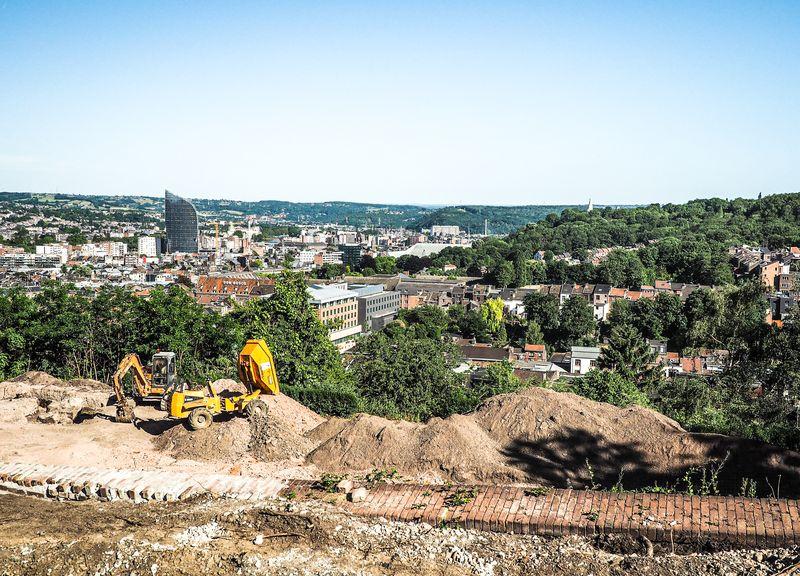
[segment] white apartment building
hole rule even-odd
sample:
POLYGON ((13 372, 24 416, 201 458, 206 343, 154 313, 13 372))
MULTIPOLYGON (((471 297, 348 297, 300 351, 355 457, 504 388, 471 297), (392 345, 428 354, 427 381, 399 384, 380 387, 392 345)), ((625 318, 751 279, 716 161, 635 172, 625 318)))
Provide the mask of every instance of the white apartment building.
POLYGON ((150 258, 154 258, 158 256, 158 240, 156 237, 148 236, 142 236, 138 238, 138 250, 137 248, 138 255, 150 258))
POLYGON ((37 255, 50 256, 55 256, 59 257, 61 264, 65 264, 68 261, 69 251, 67 246, 63 244, 50 244, 46 245, 38 245, 34 248, 37 255))

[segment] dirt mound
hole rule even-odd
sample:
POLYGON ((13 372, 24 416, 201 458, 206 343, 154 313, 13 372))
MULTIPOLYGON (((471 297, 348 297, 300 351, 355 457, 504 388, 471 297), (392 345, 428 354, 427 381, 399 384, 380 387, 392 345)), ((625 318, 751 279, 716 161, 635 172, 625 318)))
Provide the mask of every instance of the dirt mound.
POLYGON ((188 430, 182 423, 178 423, 153 439, 153 443, 157 449, 168 453, 177 459, 186 459, 204 461, 215 461, 234 462, 242 457, 247 451, 250 438, 250 425, 247 420, 240 418, 236 418, 223 422, 214 422, 209 428, 195 431, 188 430))
POLYGON ((108 386, 95 380, 82 379, 66 382, 41 371, 31 371, 10 380, 0 383, 0 401, 6 401, 1 410, 5 415, 5 419, 16 421, 22 416, 34 421, 51 424, 69 424, 75 422, 81 414, 87 411, 98 410, 108 405, 111 391, 108 386))
POLYGON ((109 390, 110 385, 100 381, 92 379, 86 378, 80 378, 76 379, 72 379, 66 382, 66 385, 72 387, 93 389, 96 390, 109 390))
POLYGON ((324 422, 324 418, 285 395, 261 397, 268 405, 268 416, 250 421, 244 417, 221 418, 205 430, 192 431, 179 424, 153 438, 156 448, 169 453, 174 457, 200 460, 233 462, 248 455, 260 461, 267 462, 302 459, 319 443, 305 436, 306 432, 324 422))
POLYGON ((327 471, 340 473, 348 471, 355 472, 395 468, 404 476, 416 478, 445 478, 461 482, 480 482, 493 480, 524 481, 524 475, 519 471, 507 466, 496 442, 485 433, 470 416, 455 415, 445 419, 435 418, 424 424, 390 420, 364 414, 360 414, 349 420, 333 419, 314 430, 309 436, 324 442, 308 455, 308 461, 327 471))
POLYGON ((8 381, 13 382, 25 383, 40 386, 64 386, 67 384, 62 380, 57 378, 45 372, 39 371, 29 371, 8 381))
POLYGON ((755 442, 715 435, 688 433, 675 422, 656 412, 642 407, 619 408, 566 393, 560 393, 541 388, 532 388, 523 392, 491 397, 473 414, 452 416, 445 419, 435 418, 424 424, 388 420, 361 414, 349 420, 333 419, 315 429, 309 436, 322 443, 308 456, 308 461, 325 470, 340 472, 395 467, 405 476, 415 477, 432 475, 444 480, 486 482, 526 482, 564 487, 569 486, 583 487, 595 483, 609 489, 622 477, 622 485, 629 489, 658 484, 673 484, 691 468, 725 460, 719 479, 720 489, 735 494, 744 477, 757 479, 763 486, 766 478, 774 485, 782 478, 782 495, 799 493, 800 454, 755 442))

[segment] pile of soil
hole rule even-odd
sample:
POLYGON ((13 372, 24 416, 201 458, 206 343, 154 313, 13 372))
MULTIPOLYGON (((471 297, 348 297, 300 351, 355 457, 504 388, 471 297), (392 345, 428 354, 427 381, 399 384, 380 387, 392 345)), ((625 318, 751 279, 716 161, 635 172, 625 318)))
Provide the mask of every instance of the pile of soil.
POLYGON ((499 446, 470 416, 454 415, 446 419, 434 418, 424 424, 391 420, 365 414, 360 414, 350 419, 333 418, 310 433, 311 437, 322 443, 306 459, 323 470, 338 473, 395 468, 405 477, 421 480, 446 479, 461 482, 482 482, 495 481, 520 482, 526 480, 523 472, 507 465, 499 446))
POLYGON ((30 371, 0 384, 0 420, 14 422, 24 419, 51 424, 69 424, 75 422, 83 412, 102 409, 109 404, 112 391, 105 383, 89 379, 62 380, 40 371, 30 371))
MULTIPOLYGON (((269 407, 266 418, 255 418, 251 420, 238 416, 220 419, 204 430, 192 431, 179 424, 157 436, 153 440, 157 449, 167 452, 175 458, 208 461, 221 461, 233 463, 248 455, 259 461, 268 462, 287 460, 302 460, 318 443, 304 434, 324 422, 324 418, 285 395, 261 397, 269 407)), ((231 390, 229 382, 218 381, 211 385, 217 390, 231 390)))
POLYGON ((364 415, 345 420, 333 419, 309 434, 321 444, 307 457, 317 468, 334 472, 357 471, 395 467, 404 476, 471 482, 523 482, 563 487, 581 487, 598 484, 608 489, 620 480, 626 489, 673 483, 691 468, 725 461, 718 478, 722 492, 736 493, 744 477, 755 479, 761 486, 776 485, 780 476, 782 484, 781 494, 787 496, 800 493, 800 454, 760 443, 717 435, 688 433, 672 420, 654 411, 640 407, 621 408, 593 401, 571 394, 534 387, 521 392, 490 398, 472 414, 433 419, 424 424, 395 421, 364 415))

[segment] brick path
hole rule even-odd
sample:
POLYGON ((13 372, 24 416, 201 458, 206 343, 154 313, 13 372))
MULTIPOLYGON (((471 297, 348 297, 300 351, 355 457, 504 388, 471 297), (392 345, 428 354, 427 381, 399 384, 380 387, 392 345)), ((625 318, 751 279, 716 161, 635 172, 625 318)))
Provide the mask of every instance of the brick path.
MULTIPOLYGON (((615 533, 647 536, 651 541, 683 543, 708 540, 746 547, 773 547, 800 544, 800 501, 783 499, 760 499, 725 497, 600 492, 552 489, 542 494, 511 486, 446 487, 411 484, 378 484, 371 489, 363 503, 342 502, 341 506, 357 515, 403 521, 421 521, 436 525, 442 523, 483 530, 545 535, 615 533)), ((312 480, 283 480, 237 476, 94 469, 77 467, 13 464, 0 464, 0 489, 43 496, 73 499, 99 498, 104 500, 125 499, 136 501, 183 499, 198 493, 210 492, 232 498, 252 500, 291 495, 303 496, 314 492, 312 480)))

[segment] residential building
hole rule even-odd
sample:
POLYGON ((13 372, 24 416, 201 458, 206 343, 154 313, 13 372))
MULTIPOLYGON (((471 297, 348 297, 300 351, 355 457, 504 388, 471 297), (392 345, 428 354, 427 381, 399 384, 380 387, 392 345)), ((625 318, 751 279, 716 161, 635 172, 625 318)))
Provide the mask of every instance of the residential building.
POLYGON ((431 228, 431 235, 436 236, 458 236, 460 233, 460 226, 444 225, 433 225, 431 228))
POLYGON ((139 256, 144 256, 148 258, 155 258, 159 256, 160 248, 160 239, 152 236, 140 236, 137 240, 137 252, 139 256))
POLYGON ((34 248, 37 255, 48 255, 57 256, 60 260, 60 264, 65 264, 69 258, 69 250, 67 245, 63 244, 50 244, 46 245, 38 245, 34 248))
POLYGON ((336 286, 322 286, 316 285, 308 288, 308 292, 311 298, 311 304, 314 308, 320 321, 329 327, 329 336, 341 353, 355 345, 354 339, 357 334, 361 333, 361 327, 358 321, 358 293, 350 290, 346 290, 336 286))
POLYGON ((166 238, 166 252, 171 253, 198 253, 198 239, 199 233, 197 212, 192 203, 165 190, 165 216, 166 238))
POLYGON ((547 362, 547 352, 545 344, 525 344, 521 355, 518 355, 518 360, 521 360, 533 362, 547 362))
POLYGON ((359 265, 362 255, 362 247, 360 244, 350 243, 339 244, 338 248, 341 253, 341 260, 343 264, 354 270, 359 265))
POLYGON ((597 360, 602 350, 598 347, 588 347, 574 346, 571 348, 570 361, 570 374, 583 375, 587 373, 597 365, 597 360))
POLYGON ((484 367, 504 360, 511 361, 514 359, 512 348, 499 348, 491 346, 487 344, 462 344, 460 348, 463 359, 471 364, 484 367))
POLYGON ((778 261, 773 261, 771 262, 763 262, 759 264, 758 269, 759 276, 763 285, 767 288, 772 289, 776 288, 778 283, 778 279, 782 273, 783 267, 782 263, 778 261))
POLYGON ((0 268, 21 268, 25 267, 37 269, 47 269, 60 267, 62 263, 59 255, 51 254, 12 253, 11 253, 0 254, 0 268))
POLYGON ((400 306, 400 293, 395 291, 386 292, 381 285, 349 285, 348 289, 357 293, 358 309, 358 322, 365 331, 381 329, 395 318, 400 306))

